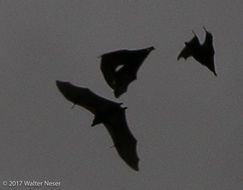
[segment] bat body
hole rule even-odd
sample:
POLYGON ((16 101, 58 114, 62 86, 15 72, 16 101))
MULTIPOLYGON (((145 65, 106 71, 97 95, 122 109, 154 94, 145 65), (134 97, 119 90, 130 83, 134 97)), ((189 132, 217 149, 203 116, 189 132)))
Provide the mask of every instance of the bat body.
POLYGON ((127 91, 128 85, 137 78, 137 73, 139 68, 142 64, 145 59, 154 48, 155 47, 148 47, 150 48, 146 48, 137 50, 120 50, 104 54, 101 57, 101 65, 100 67, 104 77, 109 86, 114 90, 114 94, 116 98, 117 98, 127 91))
POLYGON ((136 149, 137 141, 132 134, 129 129, 126 121, 125 114, 125 108, 121 108, 121 103, 117 103, 106 99, 99 96, 94 93, 87 88, 78 87, 73 85, 68 82, 56 81, 56 85, 65 98, 73 103, 85 108, 94 114, 94 118, 93 122, 91 126, 94 126, 98 124, 103 123, 110 135, 117 151, 121 158, 132 168, 138 172, 138 164, 139 160, 136 149))
POLYGON ((184 58, 185 60, 189 57, 191 56, 200 63, 205 66, 212 72, 213 72, 216 77, 217 75, 215 70, 214 61, 214 55, 215 53, 213 45, 213 37, 211 33, 209 32, 203 27, 205 31, 206 35, 205 40, 203 44, 200 44, 198 38, 195 33, 193 39, 188 42, 185 42, 185 46, 178 56, 177 59, 178 61, 180 58, 184 58))

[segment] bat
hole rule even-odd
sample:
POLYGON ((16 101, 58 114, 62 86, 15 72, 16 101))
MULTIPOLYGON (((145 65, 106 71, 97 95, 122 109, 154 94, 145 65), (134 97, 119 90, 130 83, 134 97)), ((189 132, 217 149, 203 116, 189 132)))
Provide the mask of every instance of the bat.
POLYGON ((135 50, 127 50, 125 49, 112 52, 101 55, 101 63, 100 67, 103 74, 104 78, 108 85, 112 88, 114 92, 114 96, 117 98, 127 91, 129 84, 137 78, 137 73, 139 68, 142 64, 145 59, 149 54, 151 51, 155 49, 153 46, 147 48, 135 50))
POLYGON ((215 70, 214 59, 214 55, 215 53, 213 45, 213 37, 211 33, 207 31, 205 27, 203 27, 204 30, 206 34, 205 40, 204 41, 201 45, 198 39, 198 38, 194 32, 193 31, 194 36, 189 42, 185 42, 185 46, 180 53, 177 58, 178 61, 180 58, 184 58, 185 60, 189 57, 191 56, 197 61, 201 64, 207 67, 210 71, 214 73, 215 76, 217 76, 217 74, 215 70))
POLYGON ((56 85, 59 90, 67 100, 71 101, 74 105, 78 105, 86 109, 95 115, 91 125, 92 127, 99 124, 103 123, 111 137, 115 147, 120 157, 126 162, 128 166, 137 171, 139 170, 138 165, 139 159, 137 155, 136 147, 137 145, 137 141, 132 134, 129 129, 126 120, 125 111, 126 107, 121 107, 122 103, 117 103, 104 98, 97 95, 87 88, 78 87, 68 82, 56 81, 56 85))

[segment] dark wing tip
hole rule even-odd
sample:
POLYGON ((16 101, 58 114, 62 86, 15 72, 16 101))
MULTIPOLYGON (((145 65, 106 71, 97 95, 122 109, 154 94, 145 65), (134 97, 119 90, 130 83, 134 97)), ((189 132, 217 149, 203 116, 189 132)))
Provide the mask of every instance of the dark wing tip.
POLYGON ((118 98, 122 95, 127 92, 127 87, 125 88, 121 87, 119 88, 115 88, 114 91, 114 95, 117 99, 118 98))
POLYGON ((147 51, 151 52, 151 51, 155 50, 154 46, 151 46, 147 48, 146 47, 147 51))
POLYGON ((139 171, 139 159, 136 154, 136 157, 132 157, 134 158, 127 160, 129 159, 124 159, 127 165, 132 169, 136 171, 139 171))
POLYGON ((56 80, 56 86, 59 88, 57 89, 61 89, 64 85, 71 84, 69 82, 59 81, 61 80, 56 80))
POLYGON ((177 57, 177 60, 181 60, 179 59, 184 58, 186 60, 190 55, 191 57, 191 53, 189 49, 186 44, 188 42, 185 42, 185 46, 181 51, 177 57))
POLYGON ((62 86, 63 82, 58 80, 56 80, 56 85, 58 88, 59 90, 61 86, 62 86))
POLYGON ((137 158, 137 160, 135 162, 131 163, 129 163, 129 166, 136 171, 139 171, 139 158, 137 158))
POLYGON ((117 91, 114 91, 114 96, 117 98, 119 98, 121 95, 122 94, 117 91))
POLYGON ((56 81, 56 85, 60 85, 58 84, 63 83, 61 81, 57 80, 56 81))
POLYGON ((56 85, 59 86, 66 83, 70 83, 69 82, 59 81, 61 80, 56 80, 56 85))
POLYGON ((182 57, 180 53, 177 57, 177 61, 178 60, 182 57))
POLYGON ((136 171, 139 171, 139 168, 137 164, 136 166, 131 167, 136 171))

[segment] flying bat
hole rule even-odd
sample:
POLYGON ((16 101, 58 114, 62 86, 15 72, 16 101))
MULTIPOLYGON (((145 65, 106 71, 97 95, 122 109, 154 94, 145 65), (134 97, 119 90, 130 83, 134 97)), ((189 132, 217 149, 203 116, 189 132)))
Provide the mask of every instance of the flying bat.
POLYGON ((109 133, 111 137, 115 147, 120 157, 133 169, 137 171, 139 170, 138 165, 139 160, 136 149, 137 141, 132 134, 129 129, 126 120, 125 111, 126 107, 121 107, 122 103, 117 103, 104 98, 97 95, 87 88, 77 87, 68 82, 56 81, 56 85, 65 98, 73 103, 85 108, 89 111, 94 114, 93 124, 92 122, 91 126, 103 123, 109 133))
POLYGON ((147 48, 135 50, 127 50, 125 49, 112 52, 101 55, 101 63, 100 67, 106 82, 107 82, 109 86, 113 89, 115 97, 117 98, 127 91, 128 87, 129 84, 137 78, 137 73, 139 68, 142 64, 145 59, 149 54, 149 53, 156 48, 153 47, 149 47, 147 48))
POLYGON ((215 70, 214 59, 214 55, 215 53, 213 45, 213 37, 211 33, 207 31, 205 27, 202 28, 205 30, 206 35, 205 40, 203 44, 200 44, 199 40, 195 33, 193 31, 194 36, 190 41, 186 42, 185 41, 185 46, 180 53, 177 58, 178 61, 180 58, 184 58, 185 60, 189 57, 191 56, 200 63, 205 66, 212 72, 213 72, 216 77, 217 75, 215 70))

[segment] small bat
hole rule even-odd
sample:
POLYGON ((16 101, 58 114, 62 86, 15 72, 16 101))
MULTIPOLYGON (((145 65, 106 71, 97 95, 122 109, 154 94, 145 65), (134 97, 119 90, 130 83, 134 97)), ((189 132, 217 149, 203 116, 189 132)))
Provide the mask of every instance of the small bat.
POLYGON ((125 108, 121 107, 121 103, 117 103, 106 99, 97 95, 91 91, 87 88, 77 87, 68 82, 56 81, 56 85, 65 98, 73 103, 85 108, 94 114, 94 119, 91 125, 92 126, 103 123, 110 135, 117 151, 121 158, 133 169, 137 171, 139 170, 138 165, 139 160, 136 149, 137 141, 132 134, 129 129, 126 121, 125 112, 126 106, 125 108))
POLYGON ((155 49, 154 47, 150 47, 146 48, 137 50, 125 50, 125 49, 112 52, 101 55, 101 65, 100 67, 104 77, 109 86, 114 90, 114 94, 116 98, 117 98, 127 91, 128 85, 137 78, 137 73, 139 68, 145 59, 151 51, 155 49))
POLYGON ((215 70, 214 61, 214 55, 215 53, 213 45, 213 37, 211 33, 207 31, 205 27, 202 28, 205 30, 206 35, 204 43, 201 45, 195 33, 193 31, 194 37, 189 42, 185 42, 185 46, 178 56, 177 59, 178 61, 180 58, 184 58, 185 60, 189 57, 191 56, 200 63, 205 66, 211 71, 213 72, 216 77, 217 75, 215 70))

